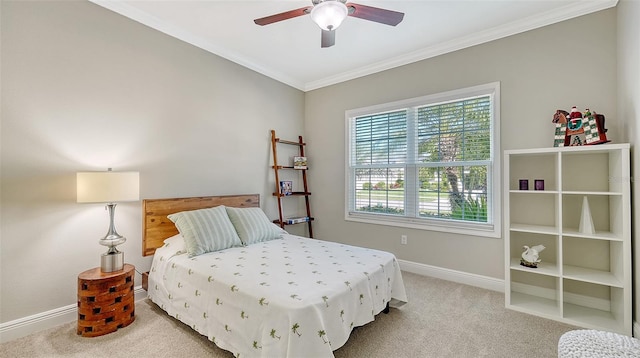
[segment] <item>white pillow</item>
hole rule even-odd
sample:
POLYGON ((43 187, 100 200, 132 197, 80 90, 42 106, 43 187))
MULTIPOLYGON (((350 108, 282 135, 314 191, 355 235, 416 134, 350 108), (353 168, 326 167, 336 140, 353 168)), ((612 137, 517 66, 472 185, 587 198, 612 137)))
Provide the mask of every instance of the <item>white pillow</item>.
POLYGON ((249 245, 258 242, 267 241, 281 238, 280 228, 274 225, 260 208, 240 208, 226 207, 228 215, 235 228, 240 239, 244 245, 249 245))
POLYGON ((175 251, 175 254, 178 254, 187 252, 184 239, 181 234, 177 234, 173 236, 164 240, 164 247, 169 248, 175 251))
POLYGON ((234 226, 230 221, 224 206, 218 206, 216 207, 189 211, 185 211, 168 215, 169 219, 174 222, 178 230, 184 239, 187 252, 190 258, 204 253, 217 251, 232 247, 243 246, 235 230, 234 226))

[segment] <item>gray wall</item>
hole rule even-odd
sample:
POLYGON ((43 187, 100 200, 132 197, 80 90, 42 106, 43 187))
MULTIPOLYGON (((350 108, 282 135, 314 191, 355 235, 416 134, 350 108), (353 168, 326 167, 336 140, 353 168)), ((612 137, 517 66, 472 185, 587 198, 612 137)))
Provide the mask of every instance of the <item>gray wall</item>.
POLYGON ((306 93, 305 126, 310 155, 314 158, 311 184, 314 192, 324 199, 313 201, 314 215, 319 218, 315 226, 317 236, 322 239, 340 238, 348 243, 392 251, 399 259, 497 278, 504 278, 503 240, 498 239, 348 222, 344 220, 345 110, 420 96, 497 81, 501 82, 501 149, 548 147, 553 145, 554 127, 550 121, 556 109, 570 109, 572 105, 587 107, 606 115, 610 138, 617 142, 621 141, 621 120, 617 117, 616 98, 616 9, 611 9, 459 51, 306 93), (408 245, 400 245, 401 234, 408 234, 408 245))
MULTIPOLYGON (((616 8, 311 92, 305 94, 87 2, 0 2, 2 57, 0 236, 0 323, 75 303, 77 273, 96 266, 103 249, 96 241, 106 232, 108 217, 101 205, 75 203, 75 172, 83 170, 140 170, 142 198, 151 198, 260 192, 268 216, 276 216, 269 160, 268 129, 277 129, 280 136, 293 138, 305 132, 310 160, 316 237, 389 250, 401 259, 498 278, 503 278, 503 240, 344 222, 344 110, 496 81, 502 84, 502 149, 549 147, 552 141, 551 115, 556 108, 589 107, 605 114, 611 140, 635 143, 640 134, 637 122, 640 97, 638 2, 622 0, 616 8), (400 234, 409 235, 409 246, 400 246, 400 234)), ((150 267, 150 258, 141 257, 141 203, 118 204, 116 221, 119 232, 129 238, 123 246, 127 260, 143 272, 150 267)), ((635 264, 636 294, 640 278, 635 264)), ((636 295, 636 322, 640 320, 636 295)), ((634 223, 640 219, 636 209, 634 223)))
MULTIPOLYGON (((270 129, 276 129, 281 136, 294 138, 303 131, 304 93, 144 26, 91 3, 75 1, 45 2, 13 2, 1 1, 2 58, 1 177, 1 323, 76 303, 77 274, 99 265, 99 256, 106 249, 97 242, 107 232, 108 216, 101 204, 76 204, 74 175, 79 170, 139 170, 141 198, 151 198, 248 193, 261 193, 262 206, 270 217, 276 218, 276 203, 272 196, 273 174, 270 169, 270 129)), ((139 272, 148 270, 152 259, 141 257, 141 202, 119 204, 116 211, 116 228, 129 240, 122 246, 126 261, 135 265, 139 272)))
MULTIPOLYGON (((618 110, 619 116, 624 122, 622 138, 632 144, 632 177, 637 177, 639 172, 635 169, 640 168, 640 157, 636 151, 640 142, 640 127, 638 123, 640 119, 640 22, 640 2, 633 0, 621 0, 617 6, 618 22, 618 57, 618 110)), ((634 252, 634 265, 633 269, 634 275, 634 320, 637 325, 640 320, 640 265, 637 260, 640 256, 640 246, 636 240, 633 244, 634 252)), ((632 220, 634 224, 640 221, 640 180, 632 180, 632 190, 634 194, 632 205, 634 209, 632 220)), ((637 224, 633 226, 632 236, 635 238, 638 232, 637 224)), ((640 334, 636 329, 636 336, 640 334)))

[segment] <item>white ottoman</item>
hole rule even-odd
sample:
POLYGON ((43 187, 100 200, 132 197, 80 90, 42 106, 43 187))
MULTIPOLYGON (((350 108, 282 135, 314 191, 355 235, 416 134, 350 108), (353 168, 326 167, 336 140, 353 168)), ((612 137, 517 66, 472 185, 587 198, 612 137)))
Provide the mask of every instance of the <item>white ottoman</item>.
POLYGON ((618 358, 627 357, 640 358, 640 340, 635 338, 619 334, 609 332, 593 330, 576 330, 567 332, 560 337, 558 345, 558 358, 585 358, 589 357, 618 358))

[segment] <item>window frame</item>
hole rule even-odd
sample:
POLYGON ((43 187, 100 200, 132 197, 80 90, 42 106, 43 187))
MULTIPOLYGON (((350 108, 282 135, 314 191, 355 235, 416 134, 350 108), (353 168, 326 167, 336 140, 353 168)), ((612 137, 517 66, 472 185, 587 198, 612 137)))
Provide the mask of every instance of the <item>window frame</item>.
MULTIPOLYGON (((454 90, 403 100, 354 109, 345 111, 345 200, 344 204, 345 221, 400 227, 486 237, 500 238, 502 233, 501 168, 500 135, 500 82, 491 83, 454 90), (434 218, 422 218, 414 216, 398 216, 367 212, 357 212, 350 207, 351 202, 356 202, 349 197, 355 193, 354 170, 351 166, 352 148, 351 137, 354 118, 363 116, 403 109, 465 99, 470 97, 490 95, 492 99, 491 137, 490 144, 491 148, 490 169, 487 173, 487 196, 488 200, 487 217, 492 222, 482 223, 469 221, 434 218)), ((409 169, 405 173, 405 183, 409 180, 409 169)), ((405 196, 405 204, 414 200, 405 196)), ((408 122, 408 130, 414 130, 408 122)), ((408 143, 408 150, 414 145, 408 143)))

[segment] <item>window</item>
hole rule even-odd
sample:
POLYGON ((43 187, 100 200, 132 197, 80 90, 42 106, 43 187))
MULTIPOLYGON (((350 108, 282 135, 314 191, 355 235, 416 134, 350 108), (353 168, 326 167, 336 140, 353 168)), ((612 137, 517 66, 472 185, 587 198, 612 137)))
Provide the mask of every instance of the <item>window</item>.
POLYGON ((397 102, 347 111, 347 194, 345 219, 348 220, 485 236, 500 237, 500 232, 499 141, 499 82, 397 102))

